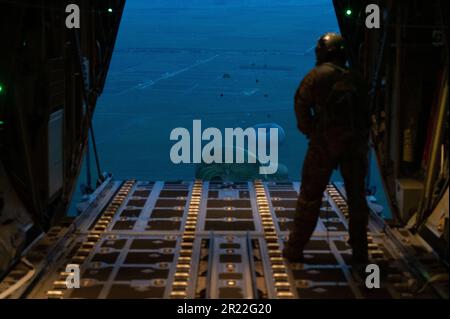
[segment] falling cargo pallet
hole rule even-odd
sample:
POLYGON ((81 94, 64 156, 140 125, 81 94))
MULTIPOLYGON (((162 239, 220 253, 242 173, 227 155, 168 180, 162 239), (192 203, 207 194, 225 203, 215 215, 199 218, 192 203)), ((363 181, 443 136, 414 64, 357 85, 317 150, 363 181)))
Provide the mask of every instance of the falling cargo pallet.
MULTIPOLYGON (((320 219, 312 239, 305 251, 306 263, 289 263, 282 258, 281 251, 294 215, 299 183, 253 182, 234 183, 197 181, 191 182, 110 181, 97 190, 86 209, 72 225, 56 227, 30 249, 26 257, 42 275, 20 295, 30 298, 324 298, 423 298, 436 297, 440 292, 430 286, 420 289, 433 274, 441 269, 437 259, 416 255, 408 243, 411 239, 406 232, 391 229, 372 213, 368 235, 371 259, 381 268, 381 288, 369 290, 353 273, 350 265, 351 249, 347 244, 348 210, 342 186, 338 184, 329 185, 323 197, 320 219), (80 288, 68 289, 65 284, 67 264, 79 265, 81 273, 80 288)), ((19 264, 16 268, 16 275, 25 269, 19 264)))

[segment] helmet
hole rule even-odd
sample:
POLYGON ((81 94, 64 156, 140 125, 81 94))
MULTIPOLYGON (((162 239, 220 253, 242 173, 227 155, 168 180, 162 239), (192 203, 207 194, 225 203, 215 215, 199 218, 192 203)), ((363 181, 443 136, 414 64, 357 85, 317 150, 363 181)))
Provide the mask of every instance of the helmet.
POLYGON ((345 43, 344 38, 340 35, 336 33, 327 33, 319 38, 315 51, 318 64, 335 61, 342 62, 340 63, 345 64, 346 59, 345 50, 345 43))

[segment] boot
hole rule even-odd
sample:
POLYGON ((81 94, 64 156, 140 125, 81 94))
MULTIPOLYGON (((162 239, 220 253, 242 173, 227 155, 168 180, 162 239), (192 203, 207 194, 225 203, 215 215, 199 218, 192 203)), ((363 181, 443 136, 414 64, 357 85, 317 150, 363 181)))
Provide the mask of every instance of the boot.
POLYGON ((304 262, 303 249, 301 246, 292 244, 290 242, 286 242, 284 248, 282 252, 283 257, 287 259, 290 262, 297 262, 301 263, 304 262))

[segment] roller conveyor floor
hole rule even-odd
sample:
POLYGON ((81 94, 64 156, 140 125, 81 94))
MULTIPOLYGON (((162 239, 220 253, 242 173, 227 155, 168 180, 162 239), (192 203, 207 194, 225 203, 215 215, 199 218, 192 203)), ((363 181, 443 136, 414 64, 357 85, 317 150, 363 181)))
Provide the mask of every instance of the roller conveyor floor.
MULTIPOLYGON (((27 261, 34 265, 37 276, 30 284, 17 292, 16 297, 39 298, 281 298, 435 298, 440 291, 425 284, 427 279, 442 271, 442 267, 429 251, 418 252, 417 245, 413 249, 410 235, 403 231, 390 228, 372 213, 368 232, 371 260, 381 267, 381 289, 368 290, 352 271, 350 263, 351 251, 347 243, 347 207, 344 190, 340 184, 330 184, 324 194, 320 219, 312 239, 305 251, 306 263, 289 263, 281 257, 281 251, 294 215, 299 183, 253 182, 233 183, 197 181, 191 182, 172 182, 116 181, 111 180, 98 189, 74 223, 55 227, 46 235, 38 240, 26 254, 27 261), (81 288, 68 290, 65 285, 66 267, 69 263, 79 265, 81 272, 81 288)), ((0 292, 26 271, 26 265, 19 263, 0 285, 0 292)))

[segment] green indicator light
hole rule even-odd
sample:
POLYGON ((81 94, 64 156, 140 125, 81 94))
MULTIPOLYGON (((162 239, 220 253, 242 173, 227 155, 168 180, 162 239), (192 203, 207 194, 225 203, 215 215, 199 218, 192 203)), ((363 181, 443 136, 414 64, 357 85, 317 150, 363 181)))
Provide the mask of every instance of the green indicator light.
POLYGON ((0 83, 0 93, 4 92, 3 91, 3 87, 0 83))
POLYGON ((347 9, 345 12, 345 13, 347 16, 351 16, 352 14, 352 10, 351 9, 347 9))
POLYGON ((6 123, 4 121, 0 120, 0 126, 2 126, 6 123))
POLYGON ((113 9, 112 8, 108 8, 108 12, 111 13, 113 12, 113 9))

